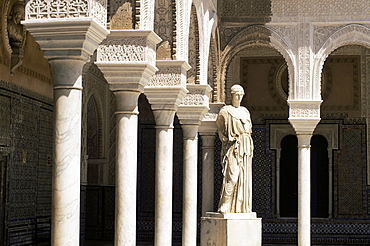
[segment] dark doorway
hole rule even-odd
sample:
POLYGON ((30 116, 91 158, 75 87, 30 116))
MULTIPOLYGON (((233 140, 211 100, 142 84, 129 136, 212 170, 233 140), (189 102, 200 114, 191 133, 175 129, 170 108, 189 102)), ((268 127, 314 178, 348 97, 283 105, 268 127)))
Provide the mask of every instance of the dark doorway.
POLYGON ((281 144, 280 169, 280 217, 297 217, 298 213, 298 141, 296 136, 292 135, 287 135, 282 139, 281 144))
POLYGON ((318 218, 325 218, 329 217, 329 161, 327 147, 328 149, 328 143, 325 137, 320 135, 314 135, 311 139, 311 216, 318 218))
MULTIPOLYGON (((311 139, 311 216, 317 218, 325 218, 329 217, 329 172, 328 143, 325 137, 321 135, 314 135, 311 139)), ((292 135, 288 135, 283 138, 281 142, 280 169, 280 198, 279 202, 280 208, 280 217, 298 217, 298 141, 296 136, 292 135)))

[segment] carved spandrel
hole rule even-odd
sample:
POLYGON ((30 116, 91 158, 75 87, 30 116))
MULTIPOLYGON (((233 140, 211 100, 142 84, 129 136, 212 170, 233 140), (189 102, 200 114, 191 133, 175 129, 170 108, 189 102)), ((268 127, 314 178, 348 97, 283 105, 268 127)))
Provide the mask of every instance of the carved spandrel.
POLYGON ((110 1, 110 11, 109 15, 110 23, 110 29, 114 30, 125 29, 135 29, 135 1, 133 0, 116 0, 114 1, 110 1))

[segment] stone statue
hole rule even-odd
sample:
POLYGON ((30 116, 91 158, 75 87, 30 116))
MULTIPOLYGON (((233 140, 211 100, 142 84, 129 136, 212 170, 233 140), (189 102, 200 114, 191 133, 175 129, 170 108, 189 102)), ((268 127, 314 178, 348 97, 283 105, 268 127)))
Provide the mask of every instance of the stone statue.
POLYGON ((22 24, 21 25, 21 20, 23 20, 25 15, 24 3, 22 2, 17 2, 13 4, 10 14, 11 18, 7 21, 8 35, 9 41, 12 48, 18 46, 18 48, 23 41, 24 37, 24 28, 22 24))
POLYGON ((22 62, 24 55, 24 48, 26 37, 26 31, 24 27, 21 23, 25 16, 25 6, 22 1, 18 1, 13 4, 10 13, 10 19, 7 19, 7 30, 9 43, 11 50, 11 59, 10 66, 11 74, 13 74, 13 71, 22 64, 22 62))
POLYGON ((251 137, 252 129, 252 125, 249 111, 240 104, 244 95, 244 89, 239 85, 236 84, 231 87, 232 105, 227 105, 221 108, 216 122, 219 136, 222 142, 221 159, 224 177, 221 191, 221 195, 219 203, 218 212, 223 213, 251 213, 252 204, 252 170, 253 142, 251 137))

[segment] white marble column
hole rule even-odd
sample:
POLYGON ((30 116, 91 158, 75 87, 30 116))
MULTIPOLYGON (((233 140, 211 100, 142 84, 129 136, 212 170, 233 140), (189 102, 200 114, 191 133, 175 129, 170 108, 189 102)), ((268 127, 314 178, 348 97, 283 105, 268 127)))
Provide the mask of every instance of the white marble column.
POLYGON ((52 245, 79 245, 80 228, 80 170, 81 136, 81 118, 82 96, 82 68, 85 61, 61 60, 63 61, 55 60, 50 62, 53 70, 54 88, 54 154, 53 156, 54 164, 52 168, 52 245))
POLYGON ((202 216, 206 216, 206 212, 214 212, 214 158, 215 153, 214 145, 217 132, 217 128, 216 121, 218 113, 220 109, 225 104, 221 103, 210 103, 209 105, 210 109, 203 119, 199 130, 199 134, 202 140, 202 216))
POLYGON ((310 169, 311 165, 310 158, 310 143, 311 137, 320 119, 320 109, 321 101, 288 101, 290 108, 290 113, 289 120, 296 132, 298 139, 298 246, 311 246, 311 190, 310 169))
POLYGON ((184 142, 183 151, 183 206, 182 237, 182 245, 187 246, 193 245, 195 246, 197 241, 197 196, 198 190, 197 173, 197 165, 198 157, 197 159, 198 149, 198 131, 199 125, 191 125, 182 125, 184 142))
POLYGON ((166 245, 172 245, 172 210, 173 176, 173 122, 175 114, 175 110, 154 110, 154 114, 156 121, 156 166, 155 189, 155 246, 166 245))
POLYGON ((98 48, 96 65, 100 68, 109 84, 110 90, 114 92, 116 99, 116 162, 115 227, 115 246, 132 246, 136 245, 136 224, 137 170, 137 145, 138 123, 138 97, 144 91, 144 87, 157 69, 155 66, 155 46, 160 40, 158 36, 151 31, 129 30, 114 30, 98 48), (130 54, 119 53, 123 50, 130 50, 130 54), (116 55, 121 54, 122 57, 116 55))
POLYGON ((210 212, 214 211, 214 153, 215 133, 211 135, 200 134, 202 141, 202 216, 206 216, 206 212, 210 212))
MULTIPOLYGON (((104 39, 108 32, 105 28, 95 22, 94 18, 64 18, 63 21, 52 19, 26 19, 23 23, 44 52, 44 56, 49 60, 53 73, 54 95, 54 148, 52 182, 52 207, 51 240, 53 246, 61 246, 68 245, 75 246, 79 245, 80 229, 80 180, 81 146, 81 123, 82 91, 82 68, 100 42, 104 39)), ((27 8, 26 13, 32 11, 27 8)))
POLYGON ((136 245, 136 204, 137 182, 137 138, 138 116, 137 103, 140 92, 124 91, 118 91, 113 94, 115 94, 117 103, 116 112, 116 179, 115 202, 115 245, 132 245, 132 246, 136 245), (128 105, 123 102, 129 102, 128 105))
POLYGON ((198 178, 197 174, 198 162, 198 130, 202 119, 209 109, 209 94, 211 90, 210 86, 206 85, 187 85, 188 92, 184 99, 183 103, 179 106, 177 114, 183 130, 183 177, 183 212, 182 235, 182 245, 187 246, 195 246, 197 243, 197 224, 198 178))
POLYGON ((310 158, 311 151, 310 146, 310 141, 313 134, 297 134, 298 140, 298 236, 298 245, 311 245, 311 181, 310 176, 311 178, 310 169, 311 165, 310 158))
POLYGON ((188 62, 171 60, 169 61, 157 61, 156 64, 159 70, 150 80, 148 86, 145 87, 144 91, 152 108, 156 124, 156 156, 155 211, 155 233, 154 246, 172 245, 172 212, 173 168, 173 122, 175 114, 187 91, 185 87, 186 79, 186 72, 189 68, 188 62))

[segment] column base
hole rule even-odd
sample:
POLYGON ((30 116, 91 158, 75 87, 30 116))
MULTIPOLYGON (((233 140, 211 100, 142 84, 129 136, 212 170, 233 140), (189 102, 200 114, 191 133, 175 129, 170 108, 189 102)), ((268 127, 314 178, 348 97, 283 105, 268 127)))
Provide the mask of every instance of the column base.
POLYGON ((261 218, 257 218, 256 213, 231 213, 223 214, 219 213, 207 212, 205 217, 201 217, 201 246, 213 245, 218 246, 262 246, 262 222, 261 218))

